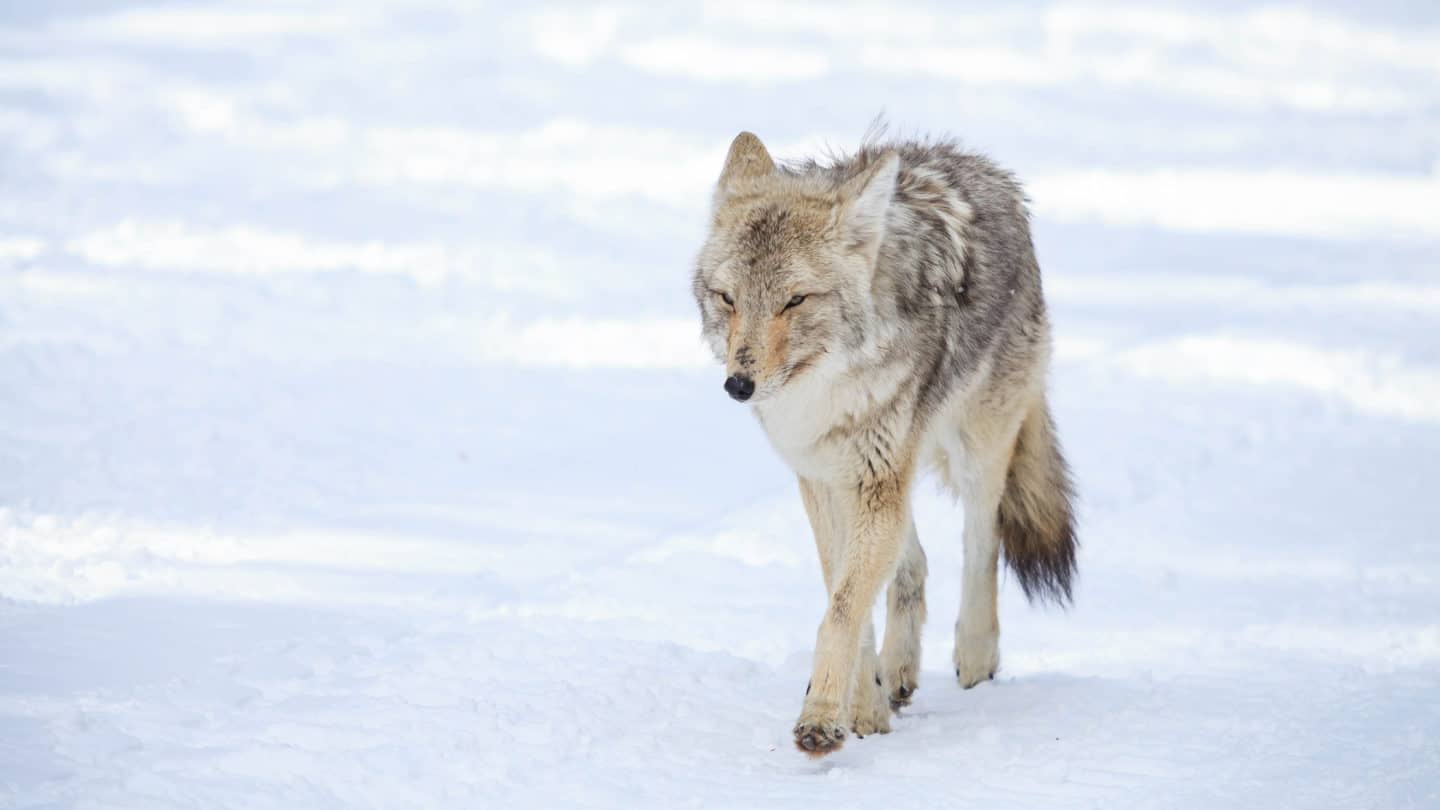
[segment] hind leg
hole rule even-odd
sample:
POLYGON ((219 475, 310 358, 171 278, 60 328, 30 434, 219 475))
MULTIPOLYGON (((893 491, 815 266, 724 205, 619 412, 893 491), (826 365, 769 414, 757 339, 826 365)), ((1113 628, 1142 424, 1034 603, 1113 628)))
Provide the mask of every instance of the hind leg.
POLYGON ((994 525, 999 499, 999 491, 991 495, 987 488, 976 487, 965 499, 964 563, 961 606, 955 629, 954 665, 959 684, 968 689, 982 681, 992 678, 999 665, 998 639, 999 635, 997 588, 999 544, 994 525))
POLYGON ((963 469, 951 470, 952 480, 959 490, 964 505, 964 556, 961 605, 955 628, 954 666, 961 686, 968 689, 985 680, 992 679, 999 665, 998 568, 1000 548, 997 520, 1016 427, 985 433, 966 431, 963 469))
POLYGON ((921 633, 926 616, 924 586, 927 573, 926 560, 911 515, 907 520, 907 536, 895 577, 888 587, 885 637, 879 660, 882 681, 886 690, 890 709, 896 711, 908 704, 918 684, 921 661, 921 633))

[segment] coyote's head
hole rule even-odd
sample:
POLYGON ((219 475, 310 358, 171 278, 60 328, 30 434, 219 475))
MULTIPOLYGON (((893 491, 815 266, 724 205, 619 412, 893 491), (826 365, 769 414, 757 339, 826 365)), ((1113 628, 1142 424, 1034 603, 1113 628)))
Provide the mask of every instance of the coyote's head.
POLYGON ((779 170, 757 136, 744 131, 733 140, 716 189, 710 232, 698 258, 693 288, 702 315, 705 338, 728 371, 724 388, 736 401, 759 400, 777 393, 790 381, 825 368, 845 368, 845 354, 864 345, 875 266, 896 181, 900 158, 892 151, 875 156, 854 177, 829 179, 779 170))

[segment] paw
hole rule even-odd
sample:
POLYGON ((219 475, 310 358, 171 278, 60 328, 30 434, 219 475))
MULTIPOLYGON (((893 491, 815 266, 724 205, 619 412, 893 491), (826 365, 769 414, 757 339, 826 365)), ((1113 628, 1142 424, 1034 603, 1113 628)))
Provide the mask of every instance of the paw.
MULTIPOLYGON (((921 664, 921 649, 918 624, 912 623, 908 626, 898 627, 894 633, 887 627, 884 647, 879 655, 879 665, 887 690, 887 699, 892 711, 898 711, 909 704, 914 693, 918 687, 918 681, 921 664)), ((923 617, 923 606, 920 612, 923 617)))
POLYGON ((903 707, 908 706, 915 691, 919 685, 913 683, 909 685, 902 684, 895 687, 889 696, 888 701, 890 708, 892 712, 899 712, 903 707))
POLYGON ((847 735, 846 729, 839 725, 798 723, 793 731, 797 747, 803 752, 814 758, 818 758, 841 748, 847 735))
POLYGON ((794 737, 797 748, 813 758, 817 758, 837 750, 842 747, 848 732, 840 719, 838 710, 826 711, 818 708, 814 709, 807 707, 793 730, 794 737))
POLYGON ((851 727, 858 738, 873 734, 883 734, 891 732, 890 719, 891 714, 886 696, 886 689, 881 679, 878 675, 871 680, 864 680, 856 685, 853 702, 851 727))
POLYGON ((903 707, 909 704, 914 693, 918 688, 918 674, 913 666, 908 662, 902 665, 886 667, 887 675, 884 681, 889 684, 888 703, 891 710, 897 712, 903 707))
POLYGON ((853 730, 857 737, 863 739, 866 735, 877 734, 887 734, 891 732, 889 707, 862 715, 857 714, 853 721, 853 730))
POLYGON ((999 666, 998 633, 992 632, 979 634, 958 634, 954 659, 956 675, 961 686, 966 689, 972 688, 980 682, 992 679, 999 666))

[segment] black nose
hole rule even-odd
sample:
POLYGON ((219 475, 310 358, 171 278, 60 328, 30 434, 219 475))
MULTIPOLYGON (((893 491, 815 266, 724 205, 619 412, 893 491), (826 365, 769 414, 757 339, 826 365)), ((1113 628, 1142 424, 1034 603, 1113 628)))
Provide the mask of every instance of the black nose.
POLYGON ((754 382, 749 377, 738 375, 728 377, 724 384, 725 391, 734 399, 741 402, 748 400, 754 392, 755 388, 754 382))

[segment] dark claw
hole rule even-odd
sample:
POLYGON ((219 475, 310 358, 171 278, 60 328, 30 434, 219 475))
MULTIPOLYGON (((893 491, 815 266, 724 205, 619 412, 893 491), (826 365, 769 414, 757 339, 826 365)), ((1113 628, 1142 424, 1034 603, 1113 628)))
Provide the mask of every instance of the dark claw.
POLYGON ((881 686, 882 682, 880 676, 876 675, 875 679, 875 683, 877 686, 881 686))
POLYGON ((807 686, 805 691, 805 695, 809 696, 811 689, 812 683, 807 681, 807 686))

